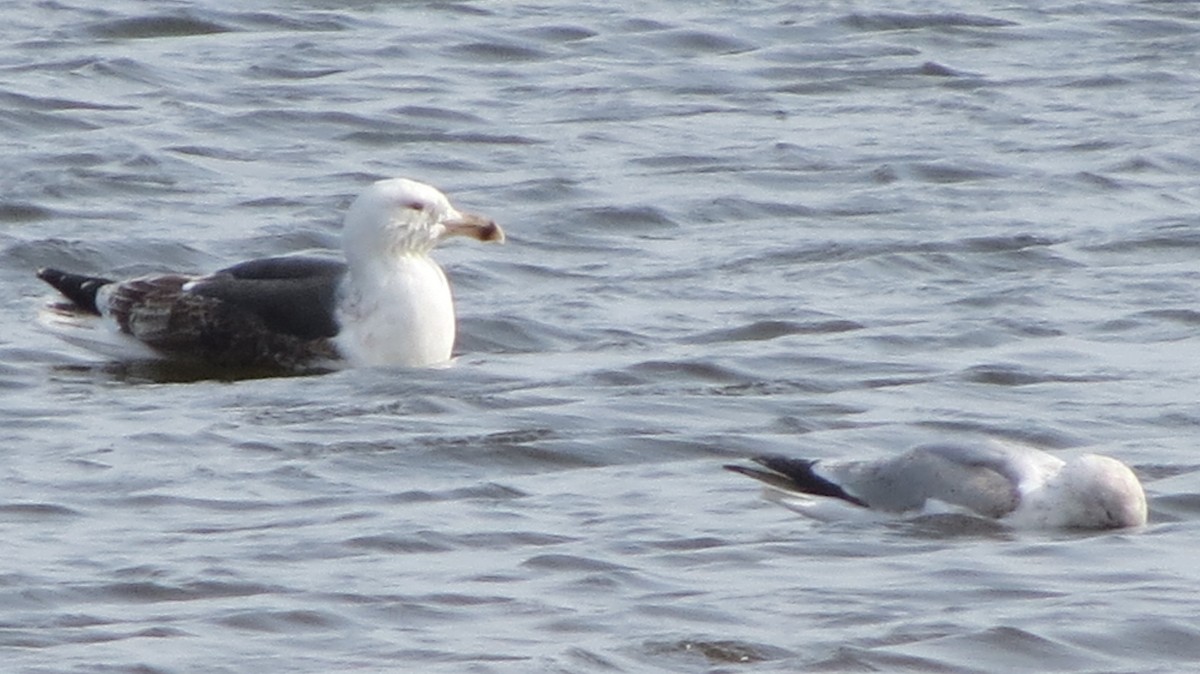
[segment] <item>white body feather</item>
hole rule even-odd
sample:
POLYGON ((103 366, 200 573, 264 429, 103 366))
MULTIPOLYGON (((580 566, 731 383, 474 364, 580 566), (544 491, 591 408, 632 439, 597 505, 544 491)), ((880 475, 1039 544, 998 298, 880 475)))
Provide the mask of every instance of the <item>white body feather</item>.
POLYGON ((441 362, 450 359, 456 332, 456 322, 451 291, 444 272, 434 260, 424 255, 404 255, 378 277, 359 281, 351 274, 342 290, 346 295, 339 304, 338 321, 343 328, 333 340, 339 353, 353 366, 389 364, 415 366, 441 362))
POLYGON ((37 324, 44 331, 65 342, 94 353, 118 360, 151 360, 163 358, 162 354, 136 339, 130 335, 122 332, 112 320, 99 316, 59 310, 55 305, 51 304, 42 308, 37 315, 37 324))

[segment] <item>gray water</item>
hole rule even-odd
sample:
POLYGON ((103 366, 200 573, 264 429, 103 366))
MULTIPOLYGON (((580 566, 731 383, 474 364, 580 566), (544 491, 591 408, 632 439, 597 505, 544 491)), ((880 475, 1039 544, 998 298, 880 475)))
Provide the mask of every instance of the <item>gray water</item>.
POLYGON ((1191 2, 867 3, 681 2, 599 3, 371 2, 163 3, 59 1, 5 4, 0 17, 0 654, 10 672, 976 672, 1185 672, 1200 664, 1198 433, 1200 429, 1200 7, 1191 2), (511 236, 507 246, 450 245, 438 252, 455 286, 462 332, 452 366, 419 370, 365 369, 302 377, 240 378, 224 373, 106 362, 43 336, 31 320, 49 291, 32 275, 43 264, 117 276, 169 270, 203 272, 253 256, 335 248, 343 208, 372 178, 407 174, 442 187, 461 207, 495 217, 511 236), (1130 463, 1148 486, 1152 522, 1142 530, 1098 534, 1018 532, 962 517, 821 525, 778 507, 720 464, 765 451, 812 457, 884 457, 924 441, 1018 440, 1058 453, 1102 451, 1130 463))

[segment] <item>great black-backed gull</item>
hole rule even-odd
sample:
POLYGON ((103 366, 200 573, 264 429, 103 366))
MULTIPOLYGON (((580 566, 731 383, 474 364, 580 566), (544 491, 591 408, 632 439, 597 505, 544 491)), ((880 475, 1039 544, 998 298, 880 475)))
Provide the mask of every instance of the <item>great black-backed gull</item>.
POLYGON ((247 261, 204 276, 162 274, 117 281, 43 268, 36 274, 70 301, 50 303, 39 315, 40 323, 63 340, 120 359, 183 359, 225 366, 277 366, 290 368, 339 362, 354 366, 377 365, 425 366, 450 359, 457 327, 451 291, 443 269, 428 255, 438 242, 455 234, 487 242, 504 242, 504 231, 490 219, 456 210, 442 193, 429 185, 399 177, 374 183, 353 202, 345 216, 342 236, 345 261, 311 257, 277 257, 247 261))
POLYGON ((774 455, 753 458, 762 468, 727 464, 727 469, 758 479, 770 486, 773 497, 792 509, 818 519, 834 519, 872 511, 894 513, 944 511, 946 506, 1018 527, 1103 529, 1139 526, 1147 522, 1147 502, 1140 481, 1129 467, 1114 458, 1089 453, 1065 461, 1038 449, 1010 443, 993 442, 982 446, 934 445, 919 447, 890 459, 859 461, 803 460, 774 455))

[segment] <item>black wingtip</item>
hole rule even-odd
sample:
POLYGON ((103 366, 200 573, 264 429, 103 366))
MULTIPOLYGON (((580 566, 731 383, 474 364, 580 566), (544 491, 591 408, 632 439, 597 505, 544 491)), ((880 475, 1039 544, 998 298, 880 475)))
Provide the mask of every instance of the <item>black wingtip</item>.
POLYGON ((727 464, 722 467, 732 472, 747 476, 760 481, 778 489, 786 491, 796 491, 795 486, 790 479, 783 475, 772 471, 763 470, 758 468, 733 464, 727 464))
POLYGON ((80 309, 89 313, 100 315, 96 302, 96 295, 99 288, 112 282, 110 279, 75 274, 44 266, 36 271, 37 277, 53 287, 80 309))
POLYGON ((845 491, 842 487, 816 474, 813 468, 817 462, 812 460, 791 458, 778 455, 764 455, 751 458, 767 470, 731 464, 725 465, 724 468, 759 480, 779 488, 819 496, 834 497, 862 507, 869 507, 867 503, 845 491))

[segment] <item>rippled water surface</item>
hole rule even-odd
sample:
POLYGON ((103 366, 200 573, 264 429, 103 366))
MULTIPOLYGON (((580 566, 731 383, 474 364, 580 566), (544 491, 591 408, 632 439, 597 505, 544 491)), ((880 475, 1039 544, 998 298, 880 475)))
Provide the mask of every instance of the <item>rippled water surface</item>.
POLYGON ((0 644, 7 672, 313 672, 962 671, 1178 672, 1200 661, 1200 567, 1196 564, 1200 411, 1200 8, 1190 2, 962 3, 592 3, 62 2, 6 5, 0 25, 0 585, 0 644), (455 286, 462 332, 453 365, 422 370, 366 369, 300 377, 255 378, 99 360, 39 334, 31 319, 48 292, 32 275, 43 264, 112 275, 213 269, 251 256, 337 248, 340 213, 372 178, 412 175, 444 188, 461 207, 495 217, 510 235, 508 246, 449 245, 438 253, 455 286), (1134 465, 1151 497, 1151 524, 1142 530, 1098 535, 1026 533, 960 517, 827 525, 799 519, 720 464, 763 451, 810 457, 887 456, 924 441, 1011 438, 1066 455, 1089 447, 1134 465))

